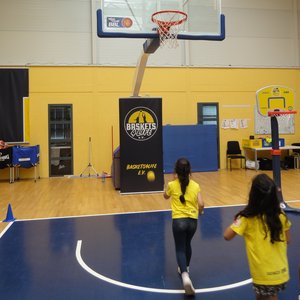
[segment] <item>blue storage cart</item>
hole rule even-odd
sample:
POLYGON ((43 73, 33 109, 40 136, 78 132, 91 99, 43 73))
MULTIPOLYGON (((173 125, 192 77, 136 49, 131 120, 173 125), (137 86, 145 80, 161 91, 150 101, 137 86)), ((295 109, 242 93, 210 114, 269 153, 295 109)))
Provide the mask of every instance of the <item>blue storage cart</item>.
POLYGON ((40 178, 39 173, 40 148, 38 144, 34 146, 14 146, 13 149, 13 165, 15 169, 16 173, 16 179, 19 179, 19 176, 20 168, 34 168, 34 177, 35 183, 37 178, 40 178))

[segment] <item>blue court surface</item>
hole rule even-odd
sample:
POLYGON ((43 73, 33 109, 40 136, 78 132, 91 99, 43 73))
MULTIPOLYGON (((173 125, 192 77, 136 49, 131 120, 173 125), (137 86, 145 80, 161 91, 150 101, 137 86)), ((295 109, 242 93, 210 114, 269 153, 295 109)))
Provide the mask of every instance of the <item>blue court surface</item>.
MULTIPOLYGON (((17 220, 9 226, 0 239, 0 299, 15 300, 49 299, 54 300, 87 300, 91 299, 108 300, 124 299, 128 300, 189 299, 184 295, 177 269, 171 225, 171 212, 167 211, 151 212, 35 220, 17 220)), ((230 242, 223 241, 223 230, 231 223, 234 214, 242 208, 240 206, 205 208, 205 213, 199 220, 198 229, 193 242, 193 255, 190 268, 190 274, 197 292, 194 298, 206 300, 218 299, 227 300, 241 299, 246 300, 254 299, 245 251, 243 239, 239 237, 230 242)), ((300 215, 293 213, 287 214, 292 222, 292 240, 289 246, 289 258, 291 279, 285 292, 279 295, 279 299, 290 300, 297 299, 300 291, 297 274, 297 269, 300 258, 300 215)))

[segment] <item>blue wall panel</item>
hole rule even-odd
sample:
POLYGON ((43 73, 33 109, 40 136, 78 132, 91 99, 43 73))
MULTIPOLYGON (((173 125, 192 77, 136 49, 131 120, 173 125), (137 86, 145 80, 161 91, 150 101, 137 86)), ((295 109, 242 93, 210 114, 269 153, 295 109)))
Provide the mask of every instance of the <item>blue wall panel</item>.
POLYGON ((164 173, 172 173, 174 168, 174 164, 179 157, 185 157, 190 160, 193 172, 210 171, 218 171, 217 142, 217 125, 166 125, 163 128, 164 173))

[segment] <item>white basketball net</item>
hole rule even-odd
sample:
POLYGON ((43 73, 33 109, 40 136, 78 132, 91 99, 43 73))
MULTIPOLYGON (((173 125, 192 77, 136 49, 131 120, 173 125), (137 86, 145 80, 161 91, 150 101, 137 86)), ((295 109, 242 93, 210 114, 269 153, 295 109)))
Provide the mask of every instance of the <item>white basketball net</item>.
POLYGON ((277 118, 280 117, 281 120, 290 120, 292 116, 297 112, 294 111, 290 113, 280 113, 276 114, 276 113, 272 115, 269 115, 269 117, 274 116, 277 118))
POLYGON ((178 47, 178 42, 177 37, 179 32, 183 26, 184 22, 187 20, 187 16, 184 12, 178 11, 173 11, 161 11, 157 12, 152 15, 152 20, 158 27, 157 31, 159 35, 160 39, 160 47, 164 47, 166 44, 170 48, 174 48, 178 47))

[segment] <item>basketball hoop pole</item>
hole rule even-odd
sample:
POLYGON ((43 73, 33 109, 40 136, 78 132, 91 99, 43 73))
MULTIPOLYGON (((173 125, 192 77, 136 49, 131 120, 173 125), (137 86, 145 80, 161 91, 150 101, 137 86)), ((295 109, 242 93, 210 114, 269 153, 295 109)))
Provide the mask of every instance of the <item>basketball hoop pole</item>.
POLYGON ((283 210, 289 212, 293 212, 300 213, 300 209, 294 208, 291 207, 287 205, 283 198, 281 182, 281 169, 280 158, 281 152, 279 146, 279 138, 278 121, 276 115, 271 115, 271 127, 272 147, 272 151, 271 149, 272 156, 272 160, 273 178, 276 185, 278 189, 278 196, 283 210))
POLYGON ((138 97, 144 73, 149 55, 153 53, 157 50, 159 46, 163 46, 169 44, 170 48, 175 48, 178 46, 177 39, 178 34, 182 24, 187 20, 187 13, 177 10, 162 10, 156 12, 152 14, 151 21, 157 26, 156 30, 159 37, 151 39, 147 39, 143 46, 143 51, 139 59, 136 69, 133 91, 133 97, 138 97))
POLYGON ((137 64, 136 69, 134 80, 134 83, 132 96, 134 97, 138 97, 142 82, 149 54, 143 52, 140 57, 137 64))
POLYGON ((280 161, 280 157, 279 140, 278 121, 276 116, 271 116, 271 127, 272 147, 272 152, 271 150, 272 156, 273 176, 274 181, 276 185, 278 188, 278 193, 280 202, 284 202, 282 193, 281 182, 281 175, 280 168, 281 170, 280 161))
POLYGON ((141 54, 137 64, 136 69, 134 80, 133 91, 132 96, 134 97, 138 97, 139 95, 140 89, 142 82, 149 55, 155 52, 158 48, 160 44, 159 38, 154 38, 156 39, 148 39, 143 45, 143 50, 141 54))

